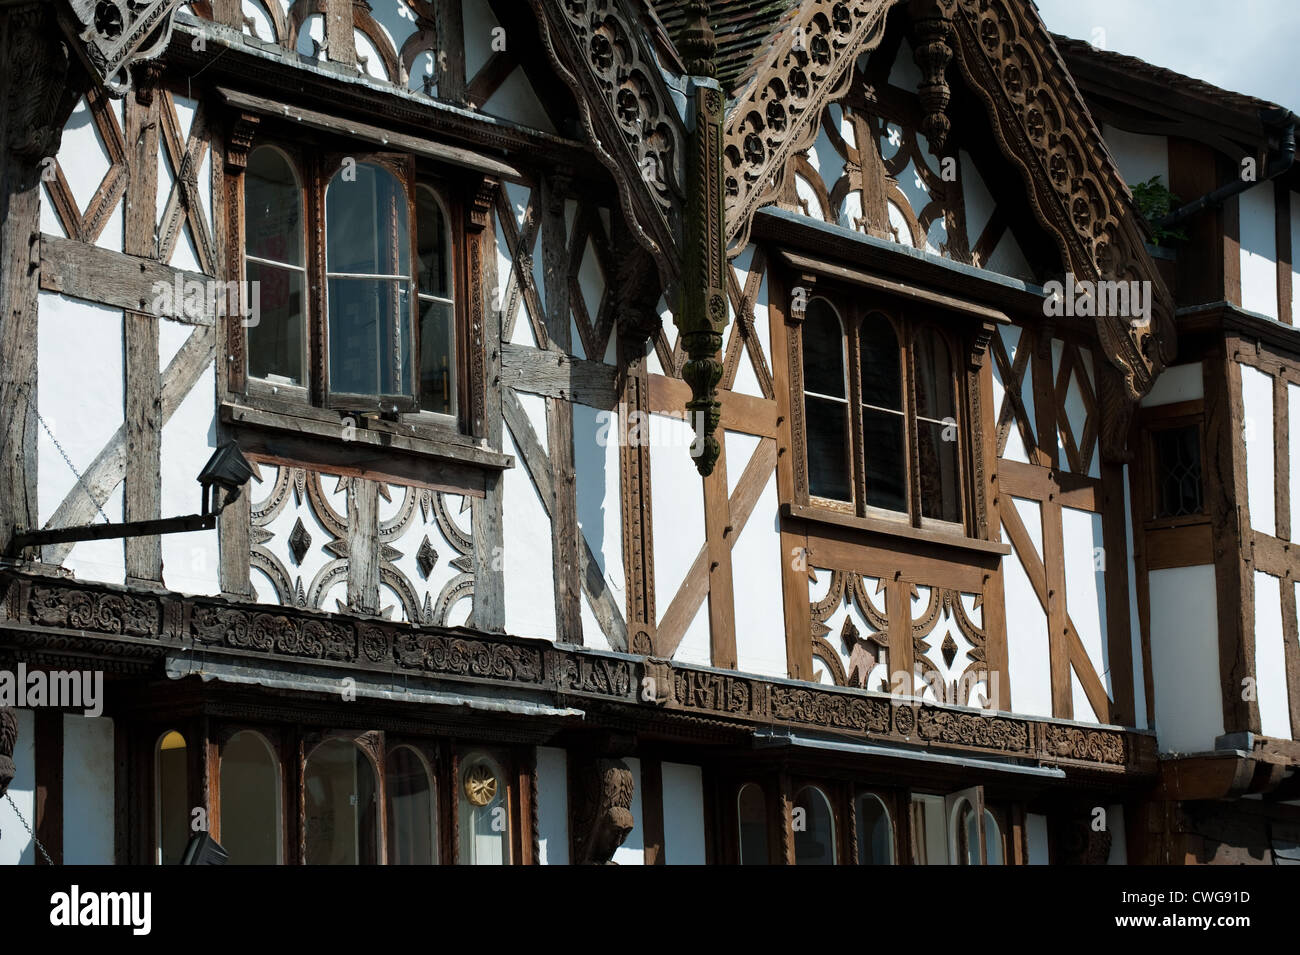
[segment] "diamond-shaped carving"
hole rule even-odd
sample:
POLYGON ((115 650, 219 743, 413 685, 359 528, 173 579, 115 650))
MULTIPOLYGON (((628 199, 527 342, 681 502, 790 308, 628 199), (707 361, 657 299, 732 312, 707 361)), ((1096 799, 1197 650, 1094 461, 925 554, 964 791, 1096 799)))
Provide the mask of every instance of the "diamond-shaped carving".
POLYGON ((945 637, 940 649, 946 666, 950 668, 957 653, 958 648, 950 632, 945 637))
POLYGON ((423 576, 427 578, 438 560, 438 554, 432 546, 427 535, 425 535, 416 553, 416 561, 423 576))
POLYGON ((288 539, 288 545, 295 562, 300 565, 310 547, 312 540, 311 536, 304 526, 300 518, 298 517, 288 539))

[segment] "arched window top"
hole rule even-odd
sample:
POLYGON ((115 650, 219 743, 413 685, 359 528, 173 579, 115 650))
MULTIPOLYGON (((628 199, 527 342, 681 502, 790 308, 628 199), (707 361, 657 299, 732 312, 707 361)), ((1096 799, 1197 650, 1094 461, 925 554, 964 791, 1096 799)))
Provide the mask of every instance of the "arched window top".
MULTIPOLYGON (((977 818, 974 808, 968 799, 962 797, 953 808, 953 825, 958 865, 981 865, 977 818)), ((986 807, 983 813, 985 836, 985 857, 989 865, 1003 865, 1001 831, 994 814, 986 807)))
POLYGON ((799 865, 833 865, 837 862, 836 839, 836 826, 830 801, 820 788, 809 785, 799 790, 794 801, 794 838, 795 862, 799 865))
POLYGON ((894 836, 892 819, 885 803, 873 793, 862 793, 857 797, 855 809, 858 846, 858 863, 864 865, 892 865, 894 861, 894 836))
POLYGON ((375 770, 368 756, 351 740, 334 738, 325 740, 313 749, 307 760, 303 782, 306 810, 306 864, 374 864, 379 861, 377 788, 375 770))
POLYGON ((804 387, 805 392, 827 397, 843 399, 847 396, 844 368, 844 328, 837 310, 825 298, 817 297, 810 300, 805 311, 802 336, 804 387))
POLYGON ((953 377, 953 366, 949 341, 944 333, 932 326, 923 326, 917 330, 913 346, 915 368, 917 413, 920 418, 938 421, 955 417, 956 407, 953 377))
POLYGON ((410 745, 399 745, 389 750, 386 757, 385 778, 387 805, 387 827, 388 865, 428 865, 437 863, 436 791, 430 766, 422 754, 410 745))
POLYGON ((861 399, 864 405, 884 410, 901 412, 903 408, 903 388, 898 337, 892 321, 883 314, 876 312, 865 316, 859 328, 861 399))
POLYGON ((360 275, 410 279, 409 209, 406 188, 392 171, 375 162, 344 162, 331 179, 326 190, 326 272, 337 276, 360 275))
POLYGON ((764 865, 769 863, 767 800, 762 787, 755 783, 746 783, 741 786, 737 795, 739 861, 741 865, 764 865))
POLYGON ((275 146, 261 145, 250 151, 245 176, 245 253, 250 257, 284 265, 302 266, 304 258, 304 245, 301 183, 293 163, 285 153, 275 146))
POLYGON ((436 191, 426 184, 421 184, 416 191, 417 247, 419 292, 423 296, 431 296, 450 300, 453 295, 453 279, 451 265, 451 240, 450 219, 443 201, 436 191))
POLYGON ((155 748, 155 810, 156 862, 163 865, 179 864, 190 837, 190 803, 188 781, 188 752, 186 738, 175 729, 161 734, 155 748))
POLYGON ((281 779, 279 759, 271 745, 261 733, 253 730, 241 730, 233 735, 222 748, 220 764, 221 842, 233 864, 278 864, 284 855, 281 834, 281 779))

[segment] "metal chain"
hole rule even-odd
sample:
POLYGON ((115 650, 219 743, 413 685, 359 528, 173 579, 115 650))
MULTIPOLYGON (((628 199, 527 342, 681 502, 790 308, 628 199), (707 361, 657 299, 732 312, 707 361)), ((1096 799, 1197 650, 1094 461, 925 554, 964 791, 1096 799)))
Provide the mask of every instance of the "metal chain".
POLYGON ((28 385, 24 384, 19 387, 24 394, 26 402, 33 412, 67 465, 75 476, 77 480, 106 523, 111 523, 98 500, 83 479, 81 474, 73 464, 68 454, 55 436, 47 423, 40 413, 36 405, 31 399, 28 385))
POLYGON ((53 861, 44 847, 14 802, 10 794, 6 793, 5 798, 22 824, 29 834, 45 861, 47 865, 54 865, 53 861))

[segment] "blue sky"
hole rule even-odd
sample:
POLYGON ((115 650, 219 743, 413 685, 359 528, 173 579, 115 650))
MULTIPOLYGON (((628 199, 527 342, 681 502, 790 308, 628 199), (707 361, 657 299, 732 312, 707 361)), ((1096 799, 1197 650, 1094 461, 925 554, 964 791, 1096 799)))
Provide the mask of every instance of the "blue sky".
POLYGON ((1132 55, 1226 89, 1257 96, 1300 112, 1300 70, 1295 69, 1300 53, 1300 0, 1036 0, 1040 13, 1051 31, 1086 40, 1116 52, 1132 55))

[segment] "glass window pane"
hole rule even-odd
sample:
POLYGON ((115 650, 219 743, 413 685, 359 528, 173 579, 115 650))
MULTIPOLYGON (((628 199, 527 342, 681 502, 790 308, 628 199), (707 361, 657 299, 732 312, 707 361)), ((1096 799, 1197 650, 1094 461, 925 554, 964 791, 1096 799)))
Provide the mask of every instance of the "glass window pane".
POLYGON ((907 512, 907 494, 905 460, 906 451, 904 417, 900 414, 863 408, 863 449, 866 473, 866 501, 868 505, 891 511, 907 512))
POLYGON ((1002 840, 1001 832, 995 817, 987 808, 984 813, 985 823, 986 855, 987 865, 1003 865, 1002 840))
POLYGON ((304 263, 303 242, 302 194, 297 179, 287 158, 277 149, 265 146, 254 149, 249 156, 245 177, 245 250, 247 255, 300 266, 304 263))
POLYGON ((824 299, 816 298, 808 304, 803 325, 802 338, 804 390, 818 394, 843 398, 847 395, 844 368, 844 338, 841 324, 833 308, 824 299))
POLYGON ((459 790, 460 863, 472 865, 501 865, 510 863, 509 837, 509 814, 507 782, 498 764, 486 755, 477 755, 466 758, 461 767, 459 790))
POLYGON ((1203 509, 1200 439, 1199 428, 1195 425, 1155 431, 1152 436, 1156 459, 1157 507, 1156 518, 1175 517, 1201 513, 1203 509))
POLYGON ((388 865, 429 865, 437 862, 435 796, 428 769, 419 755, 409 747, 402 746, 390 751, 386 761, 385 779, 388 802, 387 837, 388 841, 388 865))
POLYGON ((245 266, 250 295, 256 295, 256 308, 247 318, 248 373, 251 377, 282 380, 288 383, 303 384, 303 317, 305 310, 305 277, 303 272, 248 260, 245 266))
POLYGON ((853 499, 849 479, 848 406, 842 402, 808 396, 805 405, 809 486, 810 495, 846 502, 853 499))
POLYGON ((422 410, 445 414, 455 414, 454 340, 454 311, 451 305, 438 302, 421 301, 420 350, 420 392, 422 410))
POLYGON ((766 801, 762 788, 756 784, 751 783, 742 786, 738 795, 739 841, 740 865, 766 865, 770 863, 768 840, 768 825, 766 801))
POLYGON ((355 273, 410 276, 410 250, 407 193, 401 181, 386 169, 371 163, 360 163, 340 170, 331 180, 326 193, 327 271, 333 273, 355 273))
POLYGON ((794 804, 794 839, 795 859, 796 865, 831 865, 836 864, 835 825, 829 802, 821 790, 810 786, 803 789, 797 794, 794 804))
POLYGON ((874 314, 866 317, 859 331, 862 403, 866 405, 898 411, 903 411, 901 367, 898 341, 891 322, 884 315, 874 314))
POLYGON ((960 522, 960 508, 958 470, 958 449, 955 426, 925 421, 918 421, 919 471, 923 516, 949 522, 960 522))
POLYGON ((864 865, 891 865, 894 861, 894 839, 892 823, 885 805, 877 796, 865 792, 858 797, 856 809, 856 822, 858 842, 858 863, 864 865))
POLYGON ((331 278, 328 282, 329 317, 330 387, 333 393, 372 395, 403 395, 411 393, 407 381, 410 360, 411 342, 406 322, 397 319, 410 313, 410 293, 406 282, 392 280, 331 278))
POLYGON ((190 836, 190 801, 188 795, 187 746, 185 739, 180 733, 171 730, 160 739, 156 755, 157 793, 157 817, 156 821, 158 845, 157 862, 166 865, 179 864, 190 836))
POLYGON ((304 783, 305 796, 306 864, 374 864, 378 862, 376 786, 374 773, 369 761, 360 749, 349 740, 326 740, 314 750, 307 762, 304 783))
POLYGON ((916 406, 918 416, 938 420, 956 417, 956 406, 952 378, 952 365, 946 342, 934 329, 922 329, 916 336, 913 347, 916 379, 916 406))
POLYGON ((221 844, 228 854, 230 864, 273 865, 280 863, 281 801, 279 766, 273 751, 257 732, 241 731, 233 736, 223 749, 220 766, 221 844))
POLYGON ((448 224, 442 210, 432 191, 425 186, 416 190, 417 234, 417 249, 420 293, 445 298, 453 297, 449 256, 450 248, 448 224))

